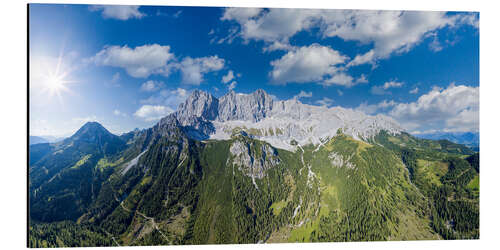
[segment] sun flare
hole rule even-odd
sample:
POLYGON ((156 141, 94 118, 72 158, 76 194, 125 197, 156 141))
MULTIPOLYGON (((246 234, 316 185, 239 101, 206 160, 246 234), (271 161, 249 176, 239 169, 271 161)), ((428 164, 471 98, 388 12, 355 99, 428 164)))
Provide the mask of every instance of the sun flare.
POLYGON ((64 80, 59 76, 57 76, 53 75, 55 76, 50 76, 47 78, 46 87, 52 92, 57 92, 62 90, 65 88, 64 84, 64 80))
POLYGON ((53 60, 41 60, 38 64, 34 64, 39 67, 36 69, 40 76, 37 81, 37 84, 41 90, 41 93, 49 97, 57 96, 60 100, 63 92, 70 92, 68 86, 68 85, 74 81, 68 79, 70 71, 68 65, 63 64, 62 55, 58 58, 53 60))

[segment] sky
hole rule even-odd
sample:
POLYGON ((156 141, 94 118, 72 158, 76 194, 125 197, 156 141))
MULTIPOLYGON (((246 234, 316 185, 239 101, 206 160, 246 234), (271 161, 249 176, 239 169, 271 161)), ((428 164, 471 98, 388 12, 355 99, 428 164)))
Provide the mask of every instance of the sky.
POLYGON ((365 112, 370 115, 382 114, 394 118, 407 131, 414 134, 442 132, 479 132, 479 14, 471 12, 389 11, 299 9, 272 9, 193 7, 29 4, 29 103, 30 135, 47 136, 69 136, 87 121, 98 121, 115 134, 153 126, 158 120, 172 112, 197 88, 219 97, 232 90, 241 93, 249 93, 261 88, 278 100, 297 98, 302 102, 313 105, 340 106, 365 112))

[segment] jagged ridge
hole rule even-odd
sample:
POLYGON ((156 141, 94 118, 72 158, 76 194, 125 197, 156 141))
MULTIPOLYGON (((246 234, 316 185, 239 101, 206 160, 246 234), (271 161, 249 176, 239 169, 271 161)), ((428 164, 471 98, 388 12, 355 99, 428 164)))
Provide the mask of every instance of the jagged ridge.
POLYGON ((295 99, 281 101, 275 100, 261 88, 250 94, 236 93, 232 91, 218 99, 210 94, 196 89, 187 100, 179 106, 178 111, 170 115, 178 120, 180 125, 188 128, 188 135, 196 139, 229 139, 235 131, 243 130, 255 138, 265 141, 276 147, 289 150, 295 150, 294 141, 303 146, 309 144, 320 145, 337 134, 340 128, 344 134, 349 135, 358 140, 367 140, 373 137, 383 130, 393 134, 399 134, 403 129, 391 118, 383 115, 369 116, 361 112, 340 107, 326 108, 328 107, 304 104, 295 99))

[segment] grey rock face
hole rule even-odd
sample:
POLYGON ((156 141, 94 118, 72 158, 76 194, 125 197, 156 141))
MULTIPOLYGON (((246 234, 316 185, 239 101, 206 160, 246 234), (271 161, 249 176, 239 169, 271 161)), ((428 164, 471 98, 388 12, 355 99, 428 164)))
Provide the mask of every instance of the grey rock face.
POLYGON ((217 120, 222 122, 232 120, 242 120, 256 122, 261 120, 266 117, 273 107, 273 98, 264 91, 260 89, 248 95, 242 94, 237 94, 233 91, 230 92, 222 97, 221 97, 218 110, 219 110, 217 120))
POLYGON ((192 120, 188 120, 192 117, 200 117, 206 120, 213 120, 217 117, 218 113, 219 100, 208 93, 199 90, 195 90, 184 103, 180 104, 177 113, 177 117, 182 125, 187 125, 192 120))
POLYGON ((276 150, 267 144, 263 144, 260 148, 257 148, 254 143, 247 143, 241 140, 237 140, 230 146, 230 152, 233 157, 233 161, 232 164, 239 167, 239 170, 249 177, 253 178, 262 179, 265 175, 265 171, 277 165, 280 161, 277 154, 276 150))
POLYGON ((175 114, 176 113, 173 113, 163 118, 152 128, 153 132, 153 133, 158 134, 165 137, 165 136, 169 137, 178 135, 181 125, 178 120, 175 114))
POLYGON ((353 156, 344 156, 335 152, 331 152, 328 157, 329 157, 333 166, 338 168, 345 167, 350 169, 354 169, 355 167, 355 165, 349 160, 351 160, 353 156))

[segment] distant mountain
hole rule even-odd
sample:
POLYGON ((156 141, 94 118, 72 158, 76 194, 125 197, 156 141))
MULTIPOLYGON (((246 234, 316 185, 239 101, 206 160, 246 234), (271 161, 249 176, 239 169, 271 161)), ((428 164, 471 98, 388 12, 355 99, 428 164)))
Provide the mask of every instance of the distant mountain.
POLYGON ((38 136, 29 136, 29 145, 37 144, 42 143, 49 143, 49 141, 42 137, 38 136))
POLYGON ((43 136, 41 137, 45 139, 50 143, 54 143, 59 142, 65 139, 67 137, 61 136, 43 136))
POLYGON ((479 147, 479 138, 480 140, 479 132, 453 132, 455 133, 449 132, 436 132, 438 133, 419 134, 414 136, 421 138, 436 140, 448 140, 452 142, 466 145, 478 151, 479 147))
POLYGON ((249 94, 231 92, 219 98, 202 91, 194 91, 177 111, 163 118, 151 128, 136 130, 116 136, 95 122, 85 124, 73 135, 60 142, 30 145, 30 218, 35 222, 30 240, 35 245, 44 240, 51 246, 61 246, 60 241, 73 242, 74 234, 62 233, 81 230, 99 245, 137 245, 341 241, 439 239, 467 239, 479 237, 478 185, 479 181, 479 156, 466 146, 445 140, 421 139, 408 134, 391 118, 384 116, 368 116, 363 113, 339 107, 329 108, 304 104, 297 100, 274 101, 263 89, 249 94), (50 228, 48 236, 38 234, 43 228, 50 228))
POLYGON ((30 145, 42 143, 53 143, 61 141, 65 138, 61 137, 49 136, 32 136, 30 135, 29 137, 30 145))

